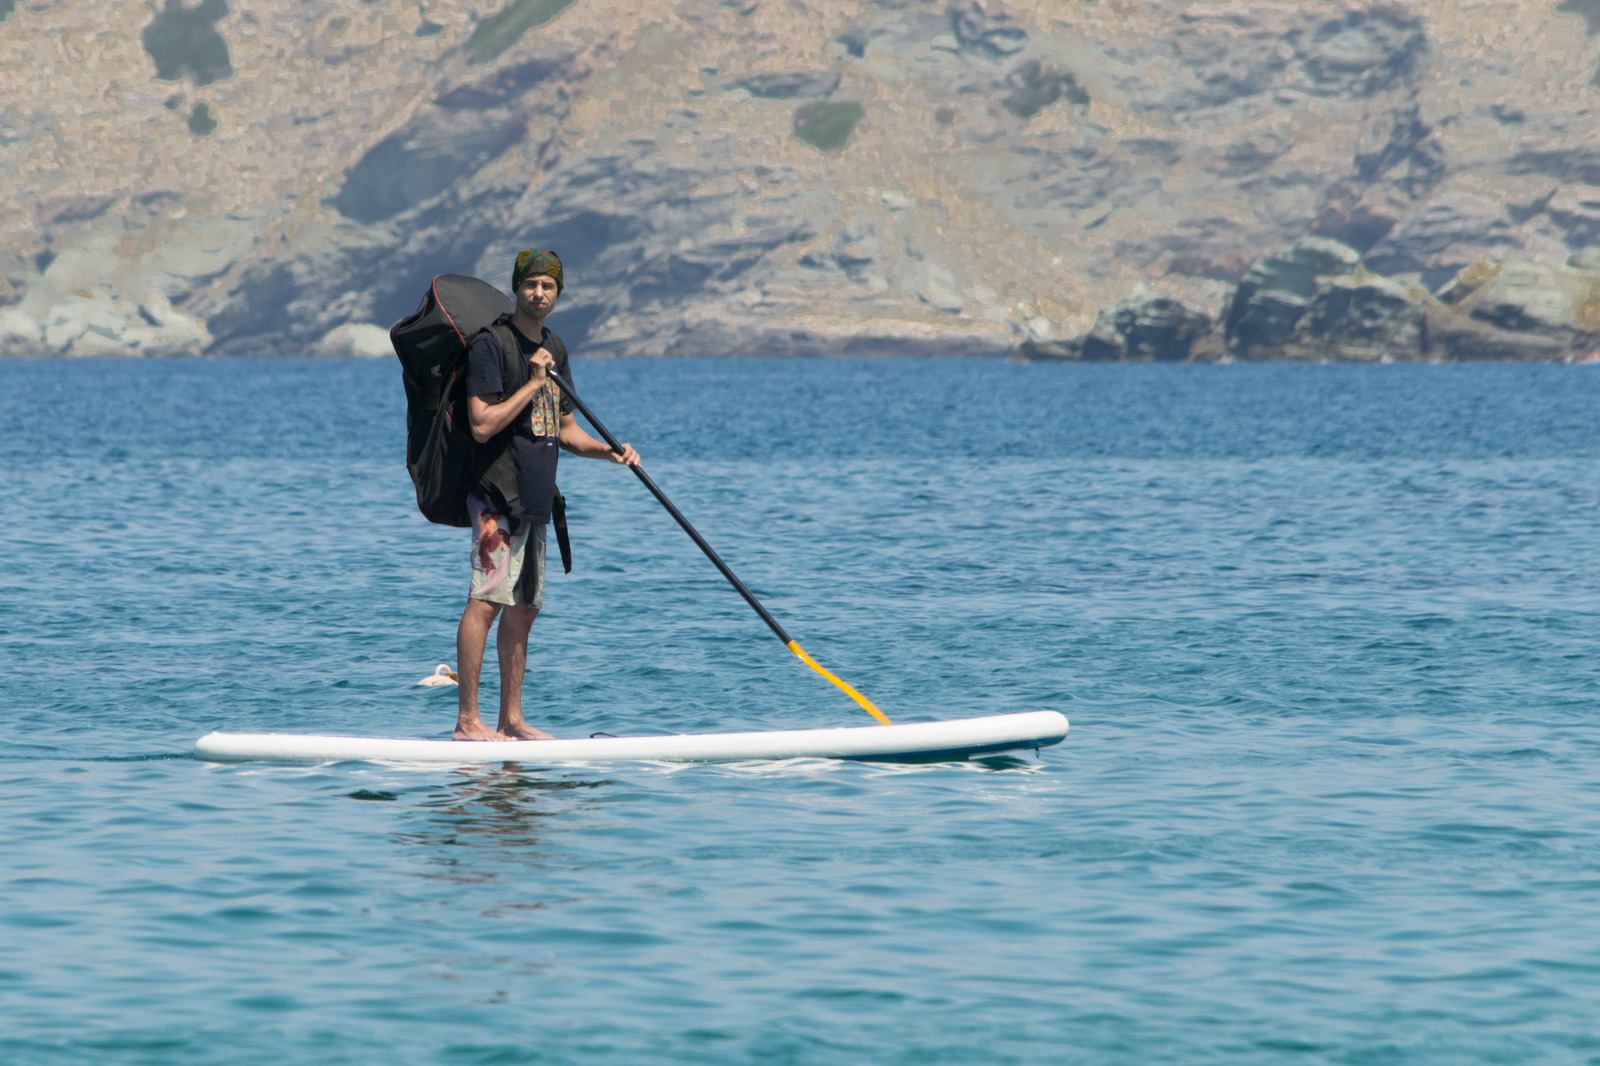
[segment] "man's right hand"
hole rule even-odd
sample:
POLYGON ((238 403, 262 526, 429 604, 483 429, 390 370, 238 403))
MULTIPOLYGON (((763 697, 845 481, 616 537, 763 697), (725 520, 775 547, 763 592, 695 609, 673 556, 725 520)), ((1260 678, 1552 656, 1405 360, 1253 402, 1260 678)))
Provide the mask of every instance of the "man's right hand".
POLYGON ((555 357, 545 348, 541 345, 529 356, 530 366, 530 381, 542 386, 546 379, 546 372, 555 368, 555 357))

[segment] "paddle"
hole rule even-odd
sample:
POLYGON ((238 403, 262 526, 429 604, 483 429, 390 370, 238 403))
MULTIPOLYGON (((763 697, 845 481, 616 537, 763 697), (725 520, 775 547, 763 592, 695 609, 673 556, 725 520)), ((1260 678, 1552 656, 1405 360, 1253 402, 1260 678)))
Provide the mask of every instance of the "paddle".
MULTIPOLYGON (((839 688, 883 725, 891 724, 889 719, 870 701, 850 685, 822 667, 800 647, 734 573, 680 511, 639 465, 629 467, 644 485, 789 650, 815 671, 839 688)), ((623 446, 578 396, 569 382, 553 370, 547 370, 548 375, 615 452, 622 454, 623 446)))

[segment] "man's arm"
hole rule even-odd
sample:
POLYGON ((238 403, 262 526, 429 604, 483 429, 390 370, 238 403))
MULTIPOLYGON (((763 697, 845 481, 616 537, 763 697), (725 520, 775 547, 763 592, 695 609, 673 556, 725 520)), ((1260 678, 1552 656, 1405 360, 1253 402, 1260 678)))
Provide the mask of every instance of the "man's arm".
POLYGON ((592 436, 579 425, 574 414, 569 412, 560 415, 559 442, 562 448, 576 455, 598 459, 607 459, 614 463, 637 466, 641 460, 633 445, 624 443, 622 455, 615 452, 603 441, 592 436))
POLYGON ((530 404, 536 386, 531 381, 501 402, 491 402, 491 395, 469 397, 468 404, 469 421, 473 439, 480 443, 486 442, 512 422, 530 404))
POLYGON ((534 395, 546 382, 546 370, 555 362, 549 352, 541 346, 530 357, 530 379, 509 397, 497 402, 491 401, 489 395, 469 397, 468 408, 470 428, 474 439, 480 443, 485 442, 506 427, 528 406, 534 395))

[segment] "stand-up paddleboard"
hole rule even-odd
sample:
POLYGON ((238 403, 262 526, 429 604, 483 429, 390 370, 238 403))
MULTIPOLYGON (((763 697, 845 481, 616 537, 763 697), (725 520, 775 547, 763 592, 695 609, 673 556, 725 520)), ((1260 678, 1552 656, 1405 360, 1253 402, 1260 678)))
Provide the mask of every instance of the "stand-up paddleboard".
POLYGON ((550 763, 631 761, 722 762, 810 757, 876 761, 959 761, 975 755, 1048 746, 1061 742, 1068 733, 1068 720, 1056 711, 1038 711, 957 721, 807 730, 530 741, 478 742, 309 735, 210 733, 197 740, 193 752, 198 759, 221 762, 257 761, 311 763, 351 760, 464 764, 511 761, 550 763))

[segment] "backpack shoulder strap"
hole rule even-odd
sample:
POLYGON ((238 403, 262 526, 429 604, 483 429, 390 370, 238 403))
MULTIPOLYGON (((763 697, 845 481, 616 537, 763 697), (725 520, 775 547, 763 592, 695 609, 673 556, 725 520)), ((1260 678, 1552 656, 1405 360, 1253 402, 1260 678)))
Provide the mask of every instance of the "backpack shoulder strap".
POLYGON ((502 315, 483 329, 494 336, 502 351, 502 397, 508 396, 522 386, 526 380, 526 374, 520 354, 520 348, 515 334, 509 323, 509 315, 502 315))

